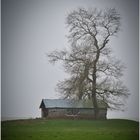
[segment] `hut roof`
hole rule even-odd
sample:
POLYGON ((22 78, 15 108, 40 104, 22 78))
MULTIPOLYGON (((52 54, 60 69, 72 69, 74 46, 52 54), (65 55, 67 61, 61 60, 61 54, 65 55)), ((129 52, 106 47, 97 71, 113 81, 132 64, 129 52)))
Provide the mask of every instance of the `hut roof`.
MULTIPOLYGON (((62 99, 42 99, 42 101, 40 105, 40 108, 44 108, 42 107, 47 108, 93 108, 93 105, 91 100, 78 100, 62 99)), ((98 104, 99 108, 107 108, 107 105, 103 102, 99 101, 101 102, 98 101, 98 104)))

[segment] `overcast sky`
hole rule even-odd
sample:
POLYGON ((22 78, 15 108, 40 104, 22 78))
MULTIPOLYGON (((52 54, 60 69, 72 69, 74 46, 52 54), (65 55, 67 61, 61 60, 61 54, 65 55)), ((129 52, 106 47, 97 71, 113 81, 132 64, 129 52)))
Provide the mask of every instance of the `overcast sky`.
POLYGON ((60 64, 54 65, 49 64, 48 60, 45 54, 56 49, 61 49, 68 46, 66 35, 68 35, 68 29, 65 23, 66 18, 69 12, 79 7, 92 8, 116 8, 122 17, 122 23, 121 30, 117 37, 113 37, 110 43, 116 57, 122 60, 125 64, 127 68, 124 74, 123 81, 130 91, 131 94, 125 106, 126 110, 123 112, 108 112, 108 118, 125 118, 138 120, 138 112, 139 96, 138 71, 139 60, 138 27, 138 0, 2 0, 2 49, 1 47, 2 60, 2 117, 39 117, 40 113, 39 106, 42 98, 58 98, 60 97, 55 90, 57 82, 64 79, 66 75, 63 70, 63 68, 60 64))

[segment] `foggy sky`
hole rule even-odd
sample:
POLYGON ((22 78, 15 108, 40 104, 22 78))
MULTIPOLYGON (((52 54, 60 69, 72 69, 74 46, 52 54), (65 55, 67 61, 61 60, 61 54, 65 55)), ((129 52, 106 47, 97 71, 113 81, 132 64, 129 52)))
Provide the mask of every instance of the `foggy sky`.
POLYGON ((138 120, 139 92, 139 79, 138 75, 139 69, 139 56, 138 19, 139 14, 138 7, 138 0, 75 0, 2 0, 2 20, 1 18, 2 42, 1 52, 2 58, 2 76, 1 83, 2 91, 1 89, 2 111, 2 117, 39 117, 40 115, 39 105, 42 98, 59 98, 60 96, 55 90, 57 82, 63 80, 66 76, 62 66, 59 62, 56 66, 49 64, 48 60, 45 54, 56 49, 59 50, 69 46, 66 36, 68 33, 68 28, 66 27, 65 20, 69 12, 79 7, 92 8, 106 8, 115 7, 121 15, 122 21, 121 30, 117 36, 118 37, 113 37, 110 44, 116 57, 122 60, 127 68, 124 73, 123 80, 125 84, 129 89, 131 94, 125 106, 126 110, 123 112, 108 112, 108 118, 125 118, 138 120))

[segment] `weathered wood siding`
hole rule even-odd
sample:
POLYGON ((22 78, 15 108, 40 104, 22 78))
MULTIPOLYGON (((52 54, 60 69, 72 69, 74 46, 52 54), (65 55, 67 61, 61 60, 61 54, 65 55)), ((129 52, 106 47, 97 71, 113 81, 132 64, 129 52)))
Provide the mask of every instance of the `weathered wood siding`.
MULTIPOLYGON (((42 109, 42 117, 55 118, 74 118, 72 117, 77 118, 82 118, 80 119, 84 118, 82 119, 86 118, 91 119, 89 118, 94 119, 94 109, 88 108, 50 108, 48 109, 42 109)), ((101 119, 106 119, 107 109, 101 109, 99 110, 99 114, 98 118, 101 119)))
POLYGON ((46 108, 41 108, 41 116, 42 118, 46 118, 48 115, 48 109, 46 108))

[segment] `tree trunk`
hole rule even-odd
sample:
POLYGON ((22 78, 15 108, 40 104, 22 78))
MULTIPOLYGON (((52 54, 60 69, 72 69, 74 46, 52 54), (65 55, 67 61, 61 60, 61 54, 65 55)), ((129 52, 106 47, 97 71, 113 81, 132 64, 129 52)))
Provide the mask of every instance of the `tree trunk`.
POLYGON ((98 51, 96 57, 95 62, 94 60, 94 64, 92 76, 93 81, 92 84, 92 100, 94 109, 95 117, 94 115, 95 119, 98 119, 98 116, 99 112, 97 99, 96 94, 96 70, 97 72, 96 66, 99 58, 100 52, 101 51, 98 51))
POLYGON ((94 108, 94 118, 97 119, 98 119, 98 115, 99 111, 97 102, 96 93, 94 94, 92 94, 92 100, 94 108))
POLYGON ((99 110, 98 109, 98 105, 96 95, 96 82, 93 82, 92 85, 93 86, 92 93, 92 101, 95 115, 95 119, 98 119, 98 114, 99 110))

